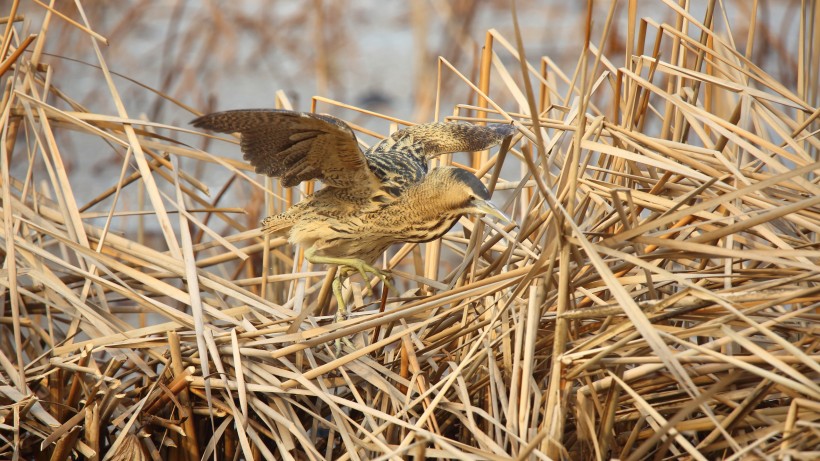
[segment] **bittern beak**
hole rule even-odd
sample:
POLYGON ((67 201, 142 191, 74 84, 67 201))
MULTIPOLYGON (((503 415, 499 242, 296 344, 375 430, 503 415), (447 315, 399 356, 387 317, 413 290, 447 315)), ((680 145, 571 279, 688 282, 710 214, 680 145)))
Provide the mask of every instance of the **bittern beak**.
POLYGON ((496 218, 500 221, 506 224, 511 224, 512 222, 498 207, 491 202, 487 200, 480 200, 478 199, 473 201, 474 207, 481 213, 492 216, 496 218))

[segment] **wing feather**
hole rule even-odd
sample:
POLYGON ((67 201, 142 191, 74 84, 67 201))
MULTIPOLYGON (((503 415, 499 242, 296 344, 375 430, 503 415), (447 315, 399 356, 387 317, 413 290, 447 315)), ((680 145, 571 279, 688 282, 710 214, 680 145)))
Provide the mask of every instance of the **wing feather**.
POLYGON ((241 136, 240 144, 245 159, 261 174, 281 178, 285 187, 292 187, 303 181, 314 179, 322 180, 327 186, 333 187, 359 189, 371 189, 377 186, 378 181, 372 172, 351 128, 341 120, 327 115, 271 109, 235 110, 208 114, 196 119, 191 123, 196 127, 226 133, 240 132, 241 136))
POLYGON ((423 180, 428 171, 428 161, 436 156, 447 153, 476 151, 488 149, 500 143, 506 138, 514 134, 516 128, 509 124, 492 124, 485 126, 449 122, 447 123, 432 123, 416 125, 397 131, 372 147, 365 154, 370 167, 381 182, 381 188, 392 195, 397 196, 410 186, 423 180))

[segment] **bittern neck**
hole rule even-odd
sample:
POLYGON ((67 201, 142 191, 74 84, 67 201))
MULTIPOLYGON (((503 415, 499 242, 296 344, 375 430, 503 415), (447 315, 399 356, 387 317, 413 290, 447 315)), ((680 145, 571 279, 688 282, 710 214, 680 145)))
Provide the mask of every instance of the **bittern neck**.
POLYGON ((396 224, 405 241, 418 243, 427 242, 439 238, 452 228, 463 213, 452 195, 431 190, 417 190, 403 196, 397 209, 408 210, 404 213, 396 214, 398 218, 396 224))

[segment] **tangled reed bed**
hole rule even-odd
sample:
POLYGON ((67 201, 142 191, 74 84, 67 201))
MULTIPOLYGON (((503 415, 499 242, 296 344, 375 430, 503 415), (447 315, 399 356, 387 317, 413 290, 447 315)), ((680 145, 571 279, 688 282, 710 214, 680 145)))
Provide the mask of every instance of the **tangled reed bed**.
MULTIPOLYGON (((331 323, 334 308, 325 267, 307 267, 300 249, 259 234, 256 218, 294 203, 311 188, 291 192, 251 174, 244 163, 219 154, 239 150, 229 143, 209 141, 207 151, 175 141, 185 129, 130 115, 108 71, 93 28, 78 17, 52 16, 51 21, 71 21, 97 52, 100 84, 107 85, 114 113, 91 113, 65 93, 37 44, 49 34, 22 36, 12 7, 3 41, 2 158, 2 307, 0 319, 0 457, 15 459, 202 459, 395 459, 409 456, 458 459, 667 459, 811 459, 820 447, 820 343, 818 339, 820 205, 818 115, 817 30, 806 28, 797 51, 799 82, 792 90, 766 73, 736 44, 720 3, 713 2, 701 19, 673 2, 665 2, 677 21, 663 24, 628 12, 630 32, 625 56, 606 56, 588 39, 574 72, 563 72, 547 57, 526 61, 527 44, 488 30, 477 78, 471 80, 442 58, 439 67, 473 90, 475 100, 454 107, 451 121, 514 121, 520 132, 501 150, 471 154, 464 163, 496 190, 495 199, 518 225, 501 228, 466 219, 440 242, 396 248, 383 261, 396 275, 400 293, 371 294, 360 278, 345 287, 356 314, 344 322, 331 323), (89 202, 77 201, 82 184, 70 179, 64 162, 66 131, 103 141, 123 165, 119 178, 98 178, 107 189, 89 202), (222 178, 215 193, 194 173, 202 168, 222 178), (333 342, 345 337, 342 354, 333 356, 333 342)), ((313 108, 339 115, 364 114, 378 129, 358 128, 364 139, 382 136, 403 121, 317 97, 313 108)), ((279 93, 276 102, 287 109, 289 100, 279 93)))

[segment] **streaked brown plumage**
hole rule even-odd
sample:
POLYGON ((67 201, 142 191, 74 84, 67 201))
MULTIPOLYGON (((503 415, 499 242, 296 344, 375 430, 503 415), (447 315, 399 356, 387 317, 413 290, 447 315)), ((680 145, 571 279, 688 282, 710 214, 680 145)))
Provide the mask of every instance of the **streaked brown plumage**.
MULTIPOLYGON (((442 236, 465 214, 491 214, 503 219, 503 215, 489 200, 489 192, 475 176, 463 169, 452 167, 437 168, 428 173, 428 159, 444 153, 484 150, 497 144, 514 132, 514 127, 506 124, 483 126, 452 123, 429 123, 400 130, 375 145, 366 152, 360 150, 354 133, 346 123, 331 116, 280 110, 228 110, 203 116, 192 122, 194 126, 226 133, 240 132, 243 155, 260 173, 280 178, 285 186, 294 186, 305 180, 320 179, 325 187, 282 213, 265 219, 262 223, 265 232, 288 236, 290 241, 306 248, 306 258, 311 262, 347 266, 363 274, 372 273, 385 279, 385 274, 370 265, 392 244, 403 242, 426 242, 442 236)), ((339 279, 333 286, 342 308, 339 279)))

